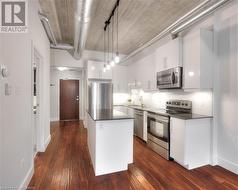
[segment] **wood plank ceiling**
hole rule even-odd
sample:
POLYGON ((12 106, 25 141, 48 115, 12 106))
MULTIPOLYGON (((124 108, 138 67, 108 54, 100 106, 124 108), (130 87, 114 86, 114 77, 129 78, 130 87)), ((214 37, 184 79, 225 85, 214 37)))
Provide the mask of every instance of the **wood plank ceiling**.
MULTIPOLYGON (((128 54, 151 39, 176 20, 180 17, 205 0, 121 0, 119 11, 119 53, 128 54)), ((41 11, 49 18, 53 31, 58 42, 73 44, 74 32, 74 13, 76 2, 76 0, 40 0, 41 11)), ((91 24, 90 24, 88 36, 86 43, 86 49, 88 50, 103 51, 104 47, 103 44, 103 29, 105 20, 107 19, 116 1, 117 0, 93 0, 91 24)))

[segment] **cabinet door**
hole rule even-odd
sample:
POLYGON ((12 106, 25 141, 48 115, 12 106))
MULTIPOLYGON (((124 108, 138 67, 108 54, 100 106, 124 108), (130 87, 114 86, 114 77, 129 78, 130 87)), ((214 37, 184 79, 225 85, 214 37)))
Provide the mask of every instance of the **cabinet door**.
POLYGON ((127 78, 127 66, 117 66, 119 65, 115 66, 112 70, 112 79, 114 87, 113 92, 116 93, 127 93, 127 88, 128 90, 127 85, 128 85, 127 78))
POLYGON ((177 38, 173 40, 171 40, 169 41, 157 49, 156 54, 156 70, 157 72, 165 70, 179 66, 182 66, 182 55, 181 50, 182 52, 182 42, 181 38, 177 38))
POLYGON ((213 32, 208 30, 202 29, 199 30, 190 32, 185 36, 183 38, 183 58, 184 80, 184 89, 208 89, 212 88, 212 78, 213 50, 213 32))
POLYGON ((188 89, 195 88, 200 88, 200 31, 196 31, 184 36, 183 41, 183 60, 184 78, 184 88, 188 89))
POLYGON ((185 120, 174 118, 171 117, 170 122, 170 156, 175 159, 174 160, 183 165, 185 165, 185 152, 186 148, 185 146, 186 138, 185 134, 186 130, 186 124, 185 120))

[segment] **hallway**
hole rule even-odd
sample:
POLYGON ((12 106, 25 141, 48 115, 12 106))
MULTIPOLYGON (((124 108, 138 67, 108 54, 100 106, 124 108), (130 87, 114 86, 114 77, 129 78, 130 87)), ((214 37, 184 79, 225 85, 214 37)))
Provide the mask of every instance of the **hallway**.
POLYGON ((144 189, 172 189, 170 190, 180 189, 184 190, 189 189, 207 189, 225 190, 238 189, 238 176, 218 166, 214 167, 208 166, 190 171, 186 170, 174 162, 168 161, 162 158, 157 154, 146 148, 145 144, 135 138, 134 145, 134 164, 130 165, 129 170, 124 172, 119 172, 114 174, 95 177, 88 152, 86 140, 87 134, 87 130, 83 128, 82 123, 76 122, 51 122, 51 130, 52 140, 45 153, 38 153, 38 154, 35 160, 35 173, 29 185, 29 189, 50 190, 54 189, 61 190, 67 189, 70 190, 82 190, 86 189, 95 190, 110 190, 114 189, 123 190, 133 189, 137 190, 144 189))

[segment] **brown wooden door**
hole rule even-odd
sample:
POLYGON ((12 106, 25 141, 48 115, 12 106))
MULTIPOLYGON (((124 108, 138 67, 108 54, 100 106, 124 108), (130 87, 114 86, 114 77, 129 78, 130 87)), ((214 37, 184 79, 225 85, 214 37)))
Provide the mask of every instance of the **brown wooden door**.
POLYGON ((60 80, 60 120, 79 120, 79 80, 60 80))

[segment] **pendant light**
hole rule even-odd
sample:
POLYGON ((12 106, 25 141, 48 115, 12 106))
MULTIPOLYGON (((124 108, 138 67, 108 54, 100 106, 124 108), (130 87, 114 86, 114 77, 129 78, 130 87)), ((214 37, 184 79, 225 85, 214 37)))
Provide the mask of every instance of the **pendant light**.
POLYGON ((116 28, 117 32, 117 48, 116 55, 114 59, 114 60, 116 64, 120 62, 120 59, 118 49, 118 16, 119 12, 118 14, 119 10, 119 6, 118 4, 117 11, 117 16, 116 20, 117 18, 116 26, 117 30, 116 28))
POLYGON ((114 47, 113 49, 114 45, 114 16, 113 14, 112 23, 112 32, 111 30, 112 36, 112 44, 111 55, 111 59, 110 64, 113 68, 115 65, 114 58, 113 53, 114 55, 114 47))
POLYGON ((111 69, 110 62, 110 23, 109 21, 108 30, 108 56, 107 65, 106 66, 107 70, 110 70, 111 69))
POLYGON ((104 34, 103 33, 104 43, 104 63, 103 72, 106 72, 106 64, 105 66, 106 60, 106 43, 105 30, 103 30, 104 34))

